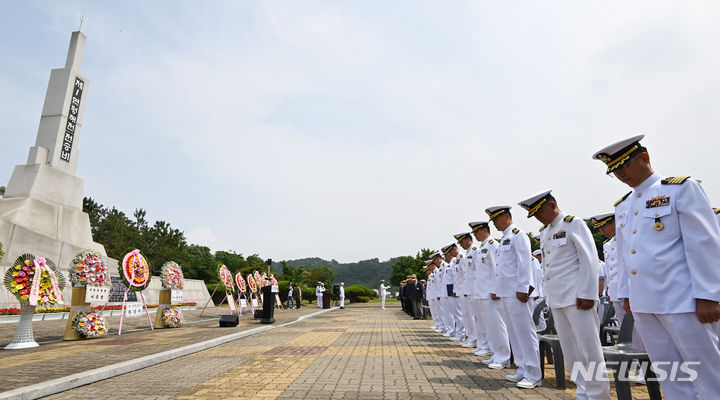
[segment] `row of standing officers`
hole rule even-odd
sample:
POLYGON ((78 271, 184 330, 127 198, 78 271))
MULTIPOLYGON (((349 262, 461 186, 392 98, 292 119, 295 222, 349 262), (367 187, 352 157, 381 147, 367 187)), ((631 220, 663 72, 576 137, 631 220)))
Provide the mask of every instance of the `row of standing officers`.
POLYGON ((610 389, 599 336, 598 299, 598 277, 605 277, 605 293, 611 298, 619 319, 626 313, 633 315, 637 333, 653 364, 691 364, 697 377, 672 376, 659 382, 667 399, 720 399, 720 349, 718 339, 720 312, 720 224, 700 183, 687 177, 663 177, 653 171, 648 151, 640 142, 640 135, 607 146, 592 156, 608 165, 605 173, 613 175, 633 189, 615 204, 615 212, 596 215, 591 220, 608 238, 603 247, 605 264, 599 260, 592 234, 583 219, 565 214, 550 190, 517 203, 542 224, 539 233, 540 254, 531 255, 530 237, 514 225, 510 206, 496 206, 485 209, 489 220, 469 222, 470 231, 454 235, 456 241, 444 247, 427 262, 426 296, 436 331, 466 347, 475 347, 474 354, 491 357, 483 361, 490 369, 510 368, 511 348, 517 371, 505 377, 523 389, 542 385, 537 332, 532 316, 537 300, 544 298, 550 308, 567 365, 595 366, 602 372, 585 381, 583 374, 576 374, 577 399, 610 399, 610 389), (498 240, 491 236, 491 223, 502 237, 498 240))

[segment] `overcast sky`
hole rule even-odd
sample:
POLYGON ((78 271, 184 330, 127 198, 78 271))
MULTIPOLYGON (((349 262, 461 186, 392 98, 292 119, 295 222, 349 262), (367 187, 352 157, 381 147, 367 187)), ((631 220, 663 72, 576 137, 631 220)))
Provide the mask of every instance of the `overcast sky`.
MULTIPOLYGON (((25 164, 29 147, 34 143, 50 69, 63 67, 71 32, 78 29, 81 14, 87 43, 81 71, 90 82, 79 146, 78 176, 85 180, 85 195, 129 213, 145 207, 151 220, 161 219, 184 231, 190 242, 279 260, 315 256, 346 262, 413 254, 421 248, 438 248, 452 241, 452 234, 468 230, 467 221, 486 219, 486 206, 515 203, 544 189, 553 189, 562 209, 581 217, 611 211, 613 203, 630 189, 604 174, 604 164, 590 157, 595 151, 616 140, 644 132, 655 170, 665 175, 689 175, 701 179, 716 207, 720 205, 719 155, 720 93, 720 3, 711 1, 682 2, 378 1, 187 2, 173 1, 28 1, 0 2, 0 185, 6 185, 14 165, 25 164)), ((535 233, 540 224, 515 205, 515 224, 535 233)))

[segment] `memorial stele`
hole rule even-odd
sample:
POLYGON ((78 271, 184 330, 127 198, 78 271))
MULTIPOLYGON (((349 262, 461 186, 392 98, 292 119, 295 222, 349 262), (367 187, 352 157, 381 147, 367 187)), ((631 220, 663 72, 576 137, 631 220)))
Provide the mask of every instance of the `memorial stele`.
MULTIPOLYGON (((0 242, 5 252, 0 268, 2 275, 18 255, 29 253, 52 259, 62 271, 67 271, 71 261, 80 250, 88 248, 97 252, 109 261, 109 267, 117 266, 117 261, 108 259, 104 247, 93 241, 89 216, 82 210, 84 193, 84 181, 76 176, 79 153, 78 148, 89 80, 80 73, 86 38, 80 31, 72 33, 65 66, 51 71, 35 144, 30 148, 26 164, 15 166, 3 197, 0 201, 0 242)), ((0 304, 9 304, 16 301, 3 287, 0 291, 0 304)))

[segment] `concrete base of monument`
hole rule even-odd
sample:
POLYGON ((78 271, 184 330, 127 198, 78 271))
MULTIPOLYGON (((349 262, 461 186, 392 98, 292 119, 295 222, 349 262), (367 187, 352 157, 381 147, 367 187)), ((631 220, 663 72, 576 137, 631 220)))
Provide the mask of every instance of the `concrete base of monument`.
MULTIPOLYGON (((69 264, 79 251, 86 249, 93 250, 106 257, 104 247, 92 240, 89 216, 80 209, 49 203, 42 200, 27 197, 5 198, 0 199, 0 238, 5 254, 2 264, 6 266, 13 262, 17 257, 25 253, 35 254, 53 260, 60 270, 66 270, 69 264)), ((117 267, 117 260, 105 258, 109 267, 117 267)))

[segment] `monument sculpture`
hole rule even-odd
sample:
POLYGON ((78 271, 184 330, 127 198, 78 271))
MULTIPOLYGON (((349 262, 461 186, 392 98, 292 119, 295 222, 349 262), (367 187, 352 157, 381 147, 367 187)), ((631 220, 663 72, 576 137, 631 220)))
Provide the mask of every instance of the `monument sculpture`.
MULTIPOLYGON (((78 147, 89 82, 80 72, 86 37, 80 31, 72 33, 65 66, 51 71, 35 144, 30 148, 26 165, 16 165, 0 202, 0 239, 6 254, 0 266, 0 274, 4 274, 12 260, 25 253, 36 254, 54 260, 59 268, 66 271, 77 253, 84 249, 90 249, 109 261, 111 269, 117 269, 117 261, 108 258, 103 246, 93 241, 89 216, 82 209, 85 182, 76 175, 79 154, 78 147)), ((10 304, 15 301, 7 291, 0 291, 0 304, 10 304)))

